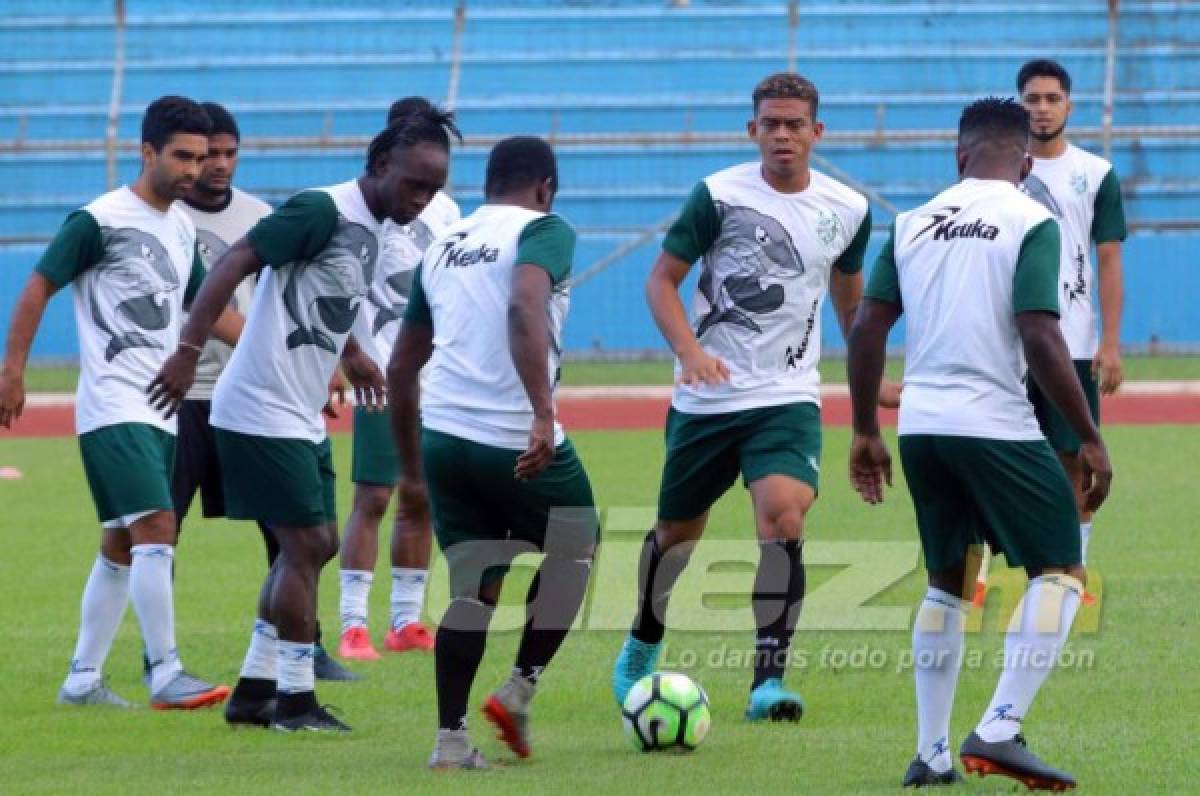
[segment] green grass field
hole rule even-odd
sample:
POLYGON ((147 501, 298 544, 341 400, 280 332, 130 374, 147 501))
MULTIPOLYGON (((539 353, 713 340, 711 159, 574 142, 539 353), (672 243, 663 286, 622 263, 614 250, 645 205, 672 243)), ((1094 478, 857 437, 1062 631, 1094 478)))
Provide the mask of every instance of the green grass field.
MULTIPOLYGON (((24 481, 0 481, 7 552, 0 559, 6 637, 0 686, 0 788, 6 792, 486 792, 491 793, 894 792, 912 754, 914 738, 911 673, 902 666, 912 609, 923 592, 910 504, 902 487, 890 493, 887 504, 870 510, 853 498, 844 476, 847 431, 827 432, 823 492, 809 522, 810 595, 795 647, 804 662, 788 675, 809 705, 799 726, 751 726, 740 719, 750 673, 735 660, 753 644, 745 593, 751 578, 749 507, 744 490, 736 489, 715 509, 709 537, 675 594, 672 622, 692 629, 668 632, 668 663, 689 672, 708 688, 715 727, 701 750, 686 756, 641 755, 628 748, 608 690, 609 668, 631 613, 637 545, 652 513, 662 451, 658 431, 575 434, 606 516, 606 543, 597 563, 586 617, 544 679, 534 715, 535 758, 512 763, 476 719, 471 730, 489 758, 508 764, 486 773, 434 774, 424 769, 435 727, 432 658, 409 654, 355 667, 369 678, 362 683, 322 685, 320 698, 339 707, 355 731, 347 737, 297 737, 226 728, 218 711, 183 713, 62 708, 53 704, 77 633, 79 595, 99 538, 73 439, 7 439, 0 443, 0 463, 24 470, 24 481), (870 599, 864 609, 837 596, 848 589, 870 599), (851 560, 874 562, 861 574, 842 572, 851 560)), ((1076 774, 1089 793, 1183 792, 1196 787, 1190 760, 1200 703, 1195 664, 1200 648, 1193 595, 1200 589, 1200 555, 1192 531, 1194 462, 1200 449, 1200 429, 1189 427, 1108 428, 1117 476, 1111 504, 1100 515, 1091 553, 1102 606, 1082 611, 1069 646, 1077 665, 1051 677, 1025 727, 1033 749, 1076 774)), ((223 521, 190 522, 179 549, 177 591, 179 642, 184 663, 199 674, 232 682, 242 659, 264 563, 257 530, 223 521)), ((953 732, 960 741, 986 705, 998 672, 991 657, 1002 647, 1000 604, 1018 593, 1015 578, 1000 576, 1008 590, 993 597, 982 631, 968 634, 968 657, 985 656, 960 679, 953 732)), ((137 624, 130 609, 106 667, 116 691, 144 703, 137 624)), ((517 633, 504 630, 492 641, 471 702, 477 705, 510 667, 517 633)), ((320 615, 333 637, 337 620, 337 568, 328 569, 323 584, 320 615)), ((387 569, 381 565, 371 603, 374 636, 381 636, 387 622, 387 569)), ((1009 781, 992 778, 963 787, 968 792, 1013 792, 1009 781)), ((340 472, 348 462, 348 439, 335 440, 340 472)), ((497 616, 497 628, 515 625, 511 607, 497 616)), ((507 595, 523 596, 522 578, 516 574, 507 595)), ((342 512, 349 506, 349 482, 340 482, 342 512)), ((440 578, 430 601, 442 602, 440 578)))
MULTIPOLYGON (((611 361, 590 361, 574 360, 563 364, 562 383, 567 386, 599 386, 666 385, 672 382, 671 362, 664 360, 611 361)), ((1124 361, 1127 380, 1200 379, 1200 356, 1127 356, 1124 361)), ((77 367, 64 365, 32 365, 27 374, 27 387, 30 392, 69 392, 75 389, 78 373, 77 367)), ((827 383, 845 382, 845 362, 839 359, 827 359, 820 362, 821 379, 827 383)), ((893 359, 888 362, 888 375, 897 379, 902 373, 902 360, 893 359)))

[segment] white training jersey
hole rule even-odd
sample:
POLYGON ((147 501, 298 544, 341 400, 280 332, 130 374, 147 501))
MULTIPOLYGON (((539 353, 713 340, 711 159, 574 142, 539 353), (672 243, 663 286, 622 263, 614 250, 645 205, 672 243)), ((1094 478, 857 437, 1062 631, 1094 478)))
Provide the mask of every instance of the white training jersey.
POLYGON ((457 203, 440 190, 415 220, 402 227, 389 220, 384 221, 383 248, 376 274, 364 310, 371 337, 360 344, 381 369, 386 369, 410 295, 414 275, 424 253, 433 240, 441 236, 449 226, 462 217, 457 203))
POLYGON ((1058 312, 1057 284, 1060 238, 1057 225, 1048 211, 1007 181, 968 178, 949 188, 921 207, 898 215, 889 239, 875 264, 866 294, 870 298, 900 304, 907 317, 905 369, 898 428, 900 435, 926 434, 975 437, 1004 440, 1035 440, 1043 438, 1023 383, 1026 367, 1015 314, 1030 311, 1058 312))
POLYGON ((1110 162, 1068 143, 1066 151, 1057 158, 1035 158, 1032 172, 1024 181, 1023 190, 1053 214, 1059 225, 1062 238, 1059 285, 1060 325, 1073 360, 1093 359, 1098 349, 1097 310, 1091 250, 1093 244, 1125 240, 1126 229, 1119 182, 1110 162))
POLYGON ((213 426, 249 435, 321 442, 327 434, 320 411, 328 399, 328 385, 351 331, 359 340, 367 337, 363 308, 382 245, 382 224, 370 213, 356 179, 330 187, 302 192, 262 220, 248 234, 249 242, 268 267, 262 271, 243 334, 214 391, 210 421, 213 426))
MULTIPOLYGON (((178 204, 192 220, 196 230, 197 244, 206 273, 232 244, 239 240, 261 219, 272 211, 269 204, 236 188, 232 188, 228 204, 220 210, 208 211, 183 201, 178 204)), ((232 356, 233 348, 222 341, 210 338, 203 347, 197 366, 194 384, 187 394, 187 400, 209 401, 218 376, 232 356)), ((248 311, 253 297, 255 282, 254 277, 247 277, 236 289, 229 306, 244 315, 248 311)))
MULTIPOLYGON (((421 422, 427 428, 494 447, 525 450, 533 421, 532 408, 509 351, 507 319, 514 269, 517 265, 535 265, 548 271, 554 287, 546 308, 551 342, 546 353, 551 388, 556 385, 561 351, 562 330, 569 303, 567 280, 574 252, 575 232, 561 217, 510 205, 487 204, 453 225, 428 248, 415 280, 404 322, 432 325, 434 351, 422 374, 421 422)), ((563 429, 555 422, 555 445, 564 441, 563 429)))
POLYGON ((162 213, 138 197, 127 185, 104 195, 69 216, 35 268, 57 287, 73 284, 75 314, 79 337, 81 369, 75 404, 77 432, 81 434, 118 423, 146 423, 173 434, 177 428, 174 417, 167 419, 149 405, 146 390, 167 358, 177 348, 185 301, 190 301, 204 278, 204 270, 198 256, 194 226, 177 201, 162 213))
POLYGON ((863 196, 817 170, 811 170, 811 183, 803 192, 779 193, 762 178, 760 162, 751 162, 720 171, 697 185, 663 242, 663 250, 690 263, 702 258, 702 268, 693 301, 694 331, 703 350, 727 363, 731 379, 724 385, 675 386, 672 403, 679 412, 706 414, 721 413, 798 402, 820 403, 818 363, 820 354, 821 314, 833 267, 845 273, 859 272, 871 227, 868 202, 863 196))

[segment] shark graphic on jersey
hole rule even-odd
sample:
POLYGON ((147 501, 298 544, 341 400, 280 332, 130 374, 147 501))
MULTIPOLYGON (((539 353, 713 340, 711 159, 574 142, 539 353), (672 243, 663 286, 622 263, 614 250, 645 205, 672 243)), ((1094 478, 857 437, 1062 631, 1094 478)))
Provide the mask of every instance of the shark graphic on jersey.
POLYGON ((762 328, 752 316, 771 313, 782 307, 786 299, 785 286, 771 279, 789 279, 805 273, 803 260, 786 228, 777 220, 752 208, 714 201, 718 215, 722 220, 721 234, 704 260, 698 287, 708 304, 709 312, 698 319, 696 334, 698 340, 717 324, 727 323, 761 333, 762 328), (725 274, 717 284, 717 272, 725 274))
POLYGON ((286 312, 296 327, 287 337, 286 344, 289 349, 312 345, 332 353, 337 353, 337 345, 329 333, 341 335, 349 332, 357 316, 362 298, 366 296, 373 279, 378 250, 377 236, 364 226, 339 216, 337 227, 320 259, 294 264, 283 292, 283 301, 286 312), (304 293, 314 296, 306 301, 301 295, 302 289, 304 293))
POLYGON ((180 281, 167 252, 159 240, 152 235, 136 228, 127 227, 115 229, 104 229, 105 250, 110 254, 97 267, 97 276, 89 293, 89 307, 96 326, 110 338, 105 350, 106 360, 110 362, 124 350, 138 347, 164 349, 164 344, 149 333, 165 330, 171 322, 171 307, 166 295, 180 288, 180 281), (101 286, 117 294, 107 303, 113 306, 113 315, 107 318, 96 295, 101 286))
POLYGON ((1022 191, 1042 205, 1058 219, 1063 219, 1063 212, 1047 186, 1039 177, 1029 173, 1021 186, 1022 191))

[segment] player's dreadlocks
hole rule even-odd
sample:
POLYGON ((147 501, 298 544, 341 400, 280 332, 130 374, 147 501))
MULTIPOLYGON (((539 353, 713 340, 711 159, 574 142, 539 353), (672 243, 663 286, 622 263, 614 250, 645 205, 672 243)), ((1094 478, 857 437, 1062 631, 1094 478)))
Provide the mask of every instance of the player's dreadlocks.
POLYGON ((373 139, 368 147, 366 169, 368 174, 375 175, 382 159, 396 149, 408 148, 423 142, 434 143, 449 151, 451 134, 461 143, 462 135, 456 125, 453 112, 442 110, 431 104, 428 108, 419 108, 393 122, 373 139))

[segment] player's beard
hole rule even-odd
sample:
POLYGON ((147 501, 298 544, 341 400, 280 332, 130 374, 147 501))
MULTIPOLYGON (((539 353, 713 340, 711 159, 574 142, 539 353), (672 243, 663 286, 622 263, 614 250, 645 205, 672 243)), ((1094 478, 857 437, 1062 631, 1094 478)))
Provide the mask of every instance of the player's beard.
POLYGON ((1060 127, 1052 131, 1041 133, 1035 130, 1031 130, 1031 135, 1037 140, 1042 143, 1046 143, 1055 139, 1062 135, 1065 129, 1065 121, 1060 127))

